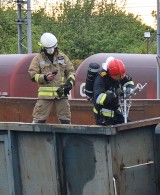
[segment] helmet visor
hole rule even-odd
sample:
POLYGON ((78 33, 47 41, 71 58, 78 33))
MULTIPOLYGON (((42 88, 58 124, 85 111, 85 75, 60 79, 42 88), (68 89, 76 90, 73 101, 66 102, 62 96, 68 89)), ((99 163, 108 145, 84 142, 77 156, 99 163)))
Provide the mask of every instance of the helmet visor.
POLYGON ((44 47, 44 49, 47 49, 45 50, 50 49, 54 48, 54 50, 57 46, 57 44, 53 45, 55 46, 48 47, 44 47))

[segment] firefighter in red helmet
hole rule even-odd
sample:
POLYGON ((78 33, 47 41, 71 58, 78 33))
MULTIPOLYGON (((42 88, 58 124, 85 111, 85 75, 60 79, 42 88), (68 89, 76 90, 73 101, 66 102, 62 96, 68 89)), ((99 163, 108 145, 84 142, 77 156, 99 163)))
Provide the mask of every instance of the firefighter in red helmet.
POLYGON ((114 57, 109 57, 102 65, 102 69, 100 73, 96 78, 94 82, 93 89, 93 100, 94 106, 93 111, 95 115, 97 125, 104 125, 102 126, 119 124, 124 122, 124 118, 120 108, 118 96, 117 94, 123 93, 123 89, 124 85, 126 87, 128 91, 132 88, 134 88, 134 82, 133 82, 131 77, 126 74, 126 69, 124 64, 121 60, 113 58, 114 57))

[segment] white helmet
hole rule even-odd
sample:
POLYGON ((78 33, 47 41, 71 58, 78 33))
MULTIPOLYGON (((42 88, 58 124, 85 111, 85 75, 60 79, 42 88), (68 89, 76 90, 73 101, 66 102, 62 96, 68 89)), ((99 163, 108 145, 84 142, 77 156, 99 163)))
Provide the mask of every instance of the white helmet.
POLYGON ((42 45, 42 47, 46 48, 45 47, 47 48, 50 47, 56 47, 57 45, 57 41, 58 43, 57 39, 53 34, 49 33, 45 33, 41 36, 40 41, 42 45))
POLYGON ((109 56, 103 64, 102 62, 102 68, 106 71, 107 71, 109 62, 115 59, 114 57, 110 56, 110 58, 109 56))

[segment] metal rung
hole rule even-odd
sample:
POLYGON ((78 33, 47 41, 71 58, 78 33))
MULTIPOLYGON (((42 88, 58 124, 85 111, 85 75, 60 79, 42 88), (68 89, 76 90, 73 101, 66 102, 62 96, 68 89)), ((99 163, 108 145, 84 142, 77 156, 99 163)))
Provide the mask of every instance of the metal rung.
POLYGON ((114 194, 117 195, 117 189, 116 184, 116 180, 113 176, 113 180, 114 190, 114 194))
POLYGON ((149 161, 149 162, 135 165, 126 167, 123 167, 123 169, 129 169, 138 167, 147 165, 154 164, 154 161, 149 161))

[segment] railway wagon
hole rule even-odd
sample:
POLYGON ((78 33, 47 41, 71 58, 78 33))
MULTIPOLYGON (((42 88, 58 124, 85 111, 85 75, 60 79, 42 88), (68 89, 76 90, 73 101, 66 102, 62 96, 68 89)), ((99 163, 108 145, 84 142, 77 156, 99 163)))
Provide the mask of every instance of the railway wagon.
MULTIPOLYGON (((156 99, 157 95, 157 62, 155 54, 127 54, 105 53, 99 53, 91 56, 86 59, 81 63, 76 71, 76 83, 75 87, 71 90, 71 99, 86 99, 84 91, 87 72, 89 63, 93 62, 97 63, 101 65, 105 61, 107 57, 112 56, 120 59, 124 62, 126 66, 127 72, 133 79, 136 83, 140 83, 142 84, 147 83, 147 87, 145 87, 143 91, 135 96, 136 99, 156 99)), ((28 68, 33 58, 36 54, 9 54, 7 55, 0 55, 0 96, 7 97, 37 97, 37 85, 30 80, 28 73, 28 68)))

